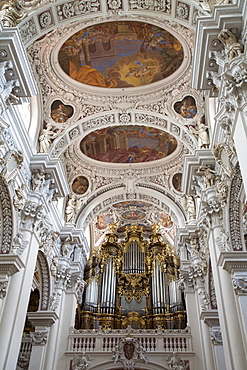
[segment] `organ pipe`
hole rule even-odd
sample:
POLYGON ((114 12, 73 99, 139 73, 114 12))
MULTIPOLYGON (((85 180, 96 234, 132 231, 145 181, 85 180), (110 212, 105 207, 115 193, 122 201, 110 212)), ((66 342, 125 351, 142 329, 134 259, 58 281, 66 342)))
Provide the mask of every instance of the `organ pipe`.
POLYGON ((167 327, 186 326, 185 314, 182 304, 182 298, 176 282, 178 274, 179 263, 172 247, 164 243, 155 226, 149 239, 144 239, 142 230, 136 224, 126 228, 126 239, 120 242, 113 226, 110 233, 106 235, 106 240, 102 245, 97 256, 87 269, 87 275, 88 281, 85 294, 84 304, 81 315, 85 318, 85 325, 89 327, 100 325, 115 328, 125 327, 133 321, 138 327, 155 328, 159 326, 167 327))

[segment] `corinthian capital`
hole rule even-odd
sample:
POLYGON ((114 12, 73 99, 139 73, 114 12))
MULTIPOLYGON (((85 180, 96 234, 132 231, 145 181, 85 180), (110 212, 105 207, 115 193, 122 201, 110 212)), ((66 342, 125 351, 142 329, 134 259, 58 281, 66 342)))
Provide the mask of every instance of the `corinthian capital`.
POLYGON ((41 332, 42 331, 38 331, 36 332, 31 332, 30 335, 31 336, 33 345, 46 345, 48 337, 48 333, 47 331, 41 332))
POLYGON ((235 292, 237 295, 242 294, 247 294, 247 278, 232 278, 234 288, 235 292))

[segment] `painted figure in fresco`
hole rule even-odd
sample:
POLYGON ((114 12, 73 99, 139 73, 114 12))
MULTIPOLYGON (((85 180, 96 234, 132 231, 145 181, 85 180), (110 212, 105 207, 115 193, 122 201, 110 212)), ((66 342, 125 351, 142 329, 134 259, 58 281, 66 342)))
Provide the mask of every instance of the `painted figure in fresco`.
POLYGON ((84 176, 79 176, 73 181, 72 188, 73 192, 77 194, 82 195, 87 192, 89 186, 89 182, 87 178, 84 176))
POLYGON ((174 175, 172 179, 172 183, 174 187, 177 191, 181 192, 182 180, 182 173, 178 173, 174 175))
POLYGON ((118 88, 140 86, 158 81, 169 76, 181 65, 184 55, 182 46, 178 40, 167 31, 156 26, 142 22, 128 21, 117 21, 104 23, 88 27, 79 31, 70 37, 63 45, 59 53, 59 62, 62 68, 69 76, 75 80, 89 85, 109 88, 120 87, 118 88))
POLYGON ((128 127, 122 126, 118 126, 94 131, 94 132, 88 135, 81 141, 80 146, 81 149, 84 154, 94 159, 105 162, 120 163, 136 163, 153 161, 159 159, 161 159, 172 153, 177 148, 177 141, 173 136, 163 131, 149 127, 128 125, 128 127))
POLYGON ((55 108, 52 108, 58 104, 54 104, 60 101, 55 101, 52 105, 51 116, 53 120, 57 123, 65 123, 71 116, 73 112, 73 108, 70 106, 65 106, 65 105, 61 103, 55 108))
POLYGON ((192 119, 197 113, 197 109, 196 105, 195 100, 192 96, 187 96, 180 102, 175 103, 174 108, 176 112, 186 119, 192 119))

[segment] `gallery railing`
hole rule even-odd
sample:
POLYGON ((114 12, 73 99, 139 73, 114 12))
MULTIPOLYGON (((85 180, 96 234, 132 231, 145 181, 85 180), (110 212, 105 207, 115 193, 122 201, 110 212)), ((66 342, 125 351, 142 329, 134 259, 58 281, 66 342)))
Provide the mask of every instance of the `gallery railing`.
POLYGON ((133 329, 129 327, 126 329, 117 330, 111 329, 105 330, 101 329, 97 330, 83 330, 81 329, 77 330, 72 328, 70 331, 67 354, 69 352, 77 353, 84 352, 110 352, 114 351, 118 343, 121 338, 130 336, 138 339, 145 352, 162 352, 160 353, 168 352, 192 352, 192 348, 191 337, 189 328, 173 330, 165 329, 146 330, 138 329, 133 329))

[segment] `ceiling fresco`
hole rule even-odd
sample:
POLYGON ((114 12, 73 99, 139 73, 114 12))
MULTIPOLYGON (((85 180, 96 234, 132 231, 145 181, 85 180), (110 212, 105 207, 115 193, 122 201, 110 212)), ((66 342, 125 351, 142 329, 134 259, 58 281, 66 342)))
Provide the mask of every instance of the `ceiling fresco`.
POLYGON ((81 152, 89 157, 103 162, 120 163, 136 163, 153 161, 164 158, 173 153, 177 146, 177 140, 171 135, 158 129, 149 127, 128 125, 130 126, 117 126, 93 131, 81 141, 80 146, 81 152))
POLYGON ((109 224, 111 224, 114 220, 111 214, 102 214, 97 216, 96 217, 96 221, 95 226, 96 224, 97 229, 102 230, 106 229, 107 228, 109 224))
POLYGON ((131 210, 124 212, 122 215, 123 218, 127 220, 138 220, 142 219, 146 216, 145 212, 144 212, 137 210, 131 210))
POLYGON ((142 86, 164 79, 174 73, 180 66, 184 57, 184 52, 181 43, 169 32, 159 27, 146 23, 134 21, 117 21, 99 24, 82 29, 70 37, 62 46, 59 52, 58 59, 60 66, 66 74, 75 80, 85 84, 99 87, 116 88, 122 88, 142 86))
POLYGON ((168 228, 172 227, 173 225, 173 221, 171 219, 170 215, 166 213, 157 213, 155 216, 155 218, 156 222, 161 224, 163 227, 168 228))
POLYGON ((73 181, 72 186, 72 190, 75 194, 82 195, 87 192, 87 191, 89 187, 89 183, 88 179, 84 176, 79 176, 73 181))
POLYGON ((132 200, 134 201, 126 201, 117 203, 112 206, 115 208, 127 208, 131 207, 146 208, 152 207, 152 205, 148 203, 140 201, 136 201, 132 200))

